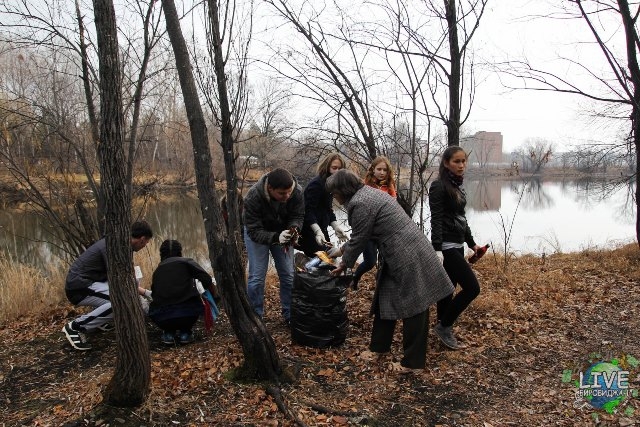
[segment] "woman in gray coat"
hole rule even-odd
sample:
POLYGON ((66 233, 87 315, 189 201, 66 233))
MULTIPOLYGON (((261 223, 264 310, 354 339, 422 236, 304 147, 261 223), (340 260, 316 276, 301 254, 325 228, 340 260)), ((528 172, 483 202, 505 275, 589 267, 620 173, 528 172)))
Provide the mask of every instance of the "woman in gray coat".
POLYGON ((451 294, 454 289, 430 242, 392 197, 385 193, 364 185, 357 175, 344 169, 337 172, 327 179, 326 187, 337 202, 345 206, 352 231, 350 240, 341 247, 331 251, 329 256, 336 257, 342 255, 342 260, 331 275, 339 275, 348 267, 352 267, 369 240, 375 241, 382 259, 382 266, 378 272, 376 289, 372 306, 374 319, 370 346, 370 350, 377 353, 385 353, 390 351, 396 321, 403 319, 403 357, 400 365, 407 369, 424 369, 426 360, 428 329, 428 310, 430 305, 451 294))

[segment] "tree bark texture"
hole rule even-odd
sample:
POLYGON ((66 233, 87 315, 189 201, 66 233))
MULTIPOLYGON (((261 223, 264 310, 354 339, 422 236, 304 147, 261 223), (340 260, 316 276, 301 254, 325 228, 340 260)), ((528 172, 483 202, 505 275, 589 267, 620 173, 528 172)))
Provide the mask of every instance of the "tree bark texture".
POLYGON ((122 102, 120 62, 114 6, 112 0, 94 0, 94 12, 98 46, 100 86, 100 108, 101 118, 98 150, 100 154, 101 183, 106 201, 105 212, 105 225, 108 262, 108 277, 115 324, 117 353, 114 375, 104 391, 105 403, 120 407, 137 406, 143 402, 149 393, 150 383, 150 359, 145 325, 133 273, 131 243, 131 198, 125 178, 124 133, 124 118, 122 102))
POLYGON ((631 122, 632 126, 631 133, 636 155, 635 183, 636 223, 636 240, 640 246, 640 66, 638 62, 636 41, 638 40, 638 34, 635 27, 635 19, 631 14, 628 0, 617 0, 625 31, 627 54, 627 62, 631 81, 633 85, 631 122))
POLYGON ((461 114, 460 95, 461 73, 461 55, 459 45, 457 27, 457 15, 456 11, 457 5, 455 0, 444 0, 446 17, 448 28, 448 33, 450 57, 451 64, 449 78, 449 116, 446 122, 447 132, 447 142, 448 146, 459 145, 460 141, 460 124, 461 114))
MULTIPOLYGON (((245 356, 243 374, 249 378, 277 381, 281 372, 281 368, 275 344, 264 324, 254 312, 248 301, 246 286, 245 268, 242 262, 238 246, 233 239, 228 239, 226 227, 222 218, 220 204, 216 196, 212 168, 212 164, 207 129, 194 78, 187 47, 182 33, 174 0, 162 0, 167 31, 173 48, 192 138, 197 187, 211 262, 214 267, 222 295, 224 307, 235 333, 239 340, 245 356)), ((233 161, 232 140, 225 140, 225 164, 229 159, 233 161)), ((224 74, 224 68, 216 64, 216 71, 224 74)), ((218 74, 218 85, 225 84, 223 78, 218 74)), ((231 188, 233 196, 226 199, 235 199, 235 188, 231 188)), ((228 120, 229 108, 227 102, 225 113, 228 120)), ((229 210, 229 216, 233 215, 237 211, 229 210)), ((217 8, 210 13, 217 13, 217 8)), ((225 130, 231 130, 229 125, 225 130)), ((232 179, 231 186, 236 181, 232 179)))

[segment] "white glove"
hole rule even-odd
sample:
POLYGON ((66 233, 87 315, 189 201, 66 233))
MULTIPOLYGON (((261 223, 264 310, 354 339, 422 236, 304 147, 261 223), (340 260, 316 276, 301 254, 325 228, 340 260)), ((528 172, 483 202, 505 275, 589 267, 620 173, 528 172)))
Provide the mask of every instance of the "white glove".
POLYGON ((197 290, 200 295, 204 294, 205 290, 200 280, 196 279, 195 280, 195 285, 197 290))
POLYGON ((144 315, 148 315, 150 304, 150 298, 148 299, 142 296, 139 296, 140 303, 144 313, 146 314, 144 315))
POLYGON ((144 297, 150 301, 152 301, 152 291, 148 289, 147 288, 144 292, 144 297))
POLYGON ((339 246, 337 246, 332 248, 327 251, 327 255, 331 258, 336 258, 342 255, 343 253, 342 248, 339 246))
POLYGON ((330 225, 334 229, 336 236, 338 239, 340 243, 346 242, 348 239, 348 237, 344 230, 339 224, 337 221, 333 221, 330 225))
POLYGON ((290 241, 292 237, 292 235, 290 231, 289 230, 285 230, 281 232, 279 236, 279 243, 283 245, 288 244, 290 241))
POLYGON ((315 224, 311 224, 311 228, 312 230, 315 234, 315 239, 318 245, 322 247, 326 246, 328 242, 325 239, 325 237, 319 225, 314 223, 315 224))
POLYGON ((443 265, 444 259, 443 252, 441 251, 436 251, 436 253, 437 257, 442 265, 443 265))

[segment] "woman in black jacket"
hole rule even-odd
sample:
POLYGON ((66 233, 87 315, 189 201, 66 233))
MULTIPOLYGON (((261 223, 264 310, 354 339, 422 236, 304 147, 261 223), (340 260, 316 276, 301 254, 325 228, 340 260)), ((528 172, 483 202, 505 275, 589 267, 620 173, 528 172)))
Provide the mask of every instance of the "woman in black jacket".
POLYGON ((338 153, 330 153, 321 160, 317 167, 317 175, 307 185, 304 191, 304 199, 305 215, 301 234, 300 249, 309 257, 314 257, 316 252, 326 250, 330 245, 328 226, 332 227, 338 240, 342 243, 348 239, 344 230, 337 221, 333 208, 333 197, 325 188, 327 178, 337 171, 346 167, 346 163, 343 157, 338 153))
POLYGON ((151 286, 153 300, 150 305, 149 314, 151 319, 163 332, 161 340, 165 344, 171 345, 177 341, 182 344, 193 342, 192 328, 199 316, 204 314, 203 305, 195 283, 196 279, 200 281, 205 289, 209 289, 213 296, 217 295, 211 276, 196 262, 192 259, 182 257, 182 247, 179 241, 173 240, 165 240, 160 247, 160 263, 153 273, 151 286))
POLYGON ((443 153, 439 168, 439 178, 431 184, 429 192, 429 200, 431 215, 431 238, 432 244, 446 271, 453 285, 459 284, 462 290, 453 297, 453 293, 439 301, 437 305, 438 322, 434 328, 434 332, 448 348, 456 350, 464 347, 453 335, 453 324, 459 316, 479 294, 480 290, 478 281, 464 256, 464 242, 475 252, 480 248, 475 242, 465 216, 466 194, 462 187, 464 172, 466 167, 467 155, 460 146, 450 146, 443 153))

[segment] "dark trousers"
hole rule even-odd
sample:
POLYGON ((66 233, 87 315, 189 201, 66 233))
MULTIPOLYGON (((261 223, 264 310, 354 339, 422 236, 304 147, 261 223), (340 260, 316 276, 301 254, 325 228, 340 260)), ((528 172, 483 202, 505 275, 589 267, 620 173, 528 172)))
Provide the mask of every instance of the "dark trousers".
MULTIPOLYGON (((427 310, 414 316, 402 319, 403 325, 403 357, 401 361, 401 366, 413 369, 421 369, 425 367, 426 362, 427 342, 428 337, 429 311, 427 310)), ((390 351, 396 323, 396 320, 385 320, 380 318, 377 312, 374 317, 370 346, 369 347, 370 351, 378 353, 385 353, 390 351)))
POLYGON ((353 286, 356 290, 359 281, 362 276, 363 275, 374 267, 377 261, 377 249, 376 245, 373 241, 369 241, 366 246, 362 254, 363 258, 363 262, 359 264, 354 273, 353 278, 353 286))
POLYGON ((187 317, 183 317, 167 319, 159 321, 154 321, 159 328, 166 332, 175 333, 176 331, 187 332, 191 332, 194 325, 198 321, 199 316, 191 316, 187 317))
POLYGON ((437 316, 442 326, 447 327, 452 326, 459 316, 480 293, 480 289, 478 281, 470 266, 464 257, 464 248, 454 248, 443 251, 444 261, 443 266, 454 286, 459 283, 461 289, 455 296, 452 294, 438 301, 437 306, 437 316))

